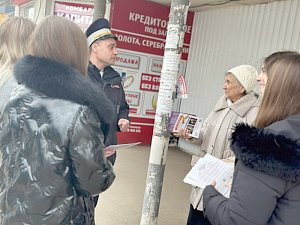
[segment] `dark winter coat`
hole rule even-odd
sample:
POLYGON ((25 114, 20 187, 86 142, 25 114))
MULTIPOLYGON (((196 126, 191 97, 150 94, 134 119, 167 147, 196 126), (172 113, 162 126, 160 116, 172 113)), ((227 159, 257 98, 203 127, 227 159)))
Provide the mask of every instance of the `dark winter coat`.
POLYGON ((232 148, 238 160, 236 166, 231 194, 229 199, 224 197, 214 189, 211 185, 206 187, 204 193, 204 213, 213 225, 298 225, 300 220, 300 119, 300 115, 293 115, 284 120, 274 123, 264 129, 259 129, 245 125, 238 125, 232 136, 232 148))
POLYGON ((14 75, 20 85, 13 91, 12 96, 4 109, 0 119, 0 225, 45 225, 62 224, 90 225, 94 224, 94 209, 92 196, 105 191, 112 183, 115 176, 111 165, 103 155, 104 139, 101 124, 109 125, 113 119, 114 109, 112 103, 104 97, 104 93, 95 86, 88 78, 81 75, 78 70, 57 62, 48 59, 30 56, 26 56, 15 64, 14 75))
POLYGON ((116 132, 119 131, 118 120, 122 118, 129 120, 129 107, 126 101, 125 97, 125 93, 123 88, 121 76, 113 68, 109 66, 104 68, 104 73, 102 79, 100 73, 100 72, 96 66, 90 63, 88 67, 88 73, 92 81, 96 83, 101 90, 103 90, 108 98, 113 102, 117 111, 117 119, 114 124, 115 133, 111 132, 111 134, 108 138, 106 142, 105 141, 106 146, 110 145, 117 144, 117 139, 116 132))
POLYGON ((11 92, 15 89, 18 84, 17 83, 12 75, 12 73, 11 69, 7 69, 9 70, 2 71, 0 72, 0 76, 7 76, 10 78, 1 85, 0 83, 0 115, 2 111, 5 104, 6 104, 10 97, 11 92), (5 73, 7 74, 4 74, 5 73))

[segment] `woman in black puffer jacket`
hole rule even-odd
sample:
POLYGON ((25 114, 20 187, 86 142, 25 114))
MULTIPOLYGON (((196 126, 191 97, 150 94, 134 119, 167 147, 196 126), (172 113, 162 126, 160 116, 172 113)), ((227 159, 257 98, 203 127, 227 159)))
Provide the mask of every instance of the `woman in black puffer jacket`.
POLYGON ((72 224, 89 225, 94 224, 94 209, 92 196, 100 193, 109 188, 115 177, 111 164, 106 159, 104 152, 104 139, 108 135, 111 122, 115 120, 116 113, 112 103, 106 98, 104 93, 99 89, 86 77, 88 62, 88 50, 85 35, 76 24, 61 17, 52 16, 44 19, 38 26, 34 32, 29 45, 31 55, 26 56, 18 61, 14 68, 14 75, 19 85, 13 92, 11 98, 4 108, 0 121, 0 220, 2 225, 13 225, 30 224, 35 225, 72 224))

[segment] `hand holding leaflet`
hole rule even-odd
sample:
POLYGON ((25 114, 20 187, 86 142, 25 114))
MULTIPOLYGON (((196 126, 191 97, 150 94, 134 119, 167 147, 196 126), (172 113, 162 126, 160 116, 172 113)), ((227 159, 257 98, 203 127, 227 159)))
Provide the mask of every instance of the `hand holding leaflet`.
POLYGON ((214 181, 216 181, 216 185, 215 187, 220 193, 226 197, 229 197, 232 181, 233 176, 234 164, 232 163, 227 163, 207 153, 204 157, 199 159, 198 161, 184 179, 184 182, 201 188, 205 188, 208 184, 209 185, 214 181))
POLYGON ((171 130, 172 133, 177 134, 181 134, 179 133, 183 131, 181 130, 187 131, 189 135, 189 138, 193 138, 191 137, 197 138, 199 137, 200 131, 203 123, 203 119, 189 114, 183 113, 173 112, 171 116, 169 125, 168 129, 171 130))

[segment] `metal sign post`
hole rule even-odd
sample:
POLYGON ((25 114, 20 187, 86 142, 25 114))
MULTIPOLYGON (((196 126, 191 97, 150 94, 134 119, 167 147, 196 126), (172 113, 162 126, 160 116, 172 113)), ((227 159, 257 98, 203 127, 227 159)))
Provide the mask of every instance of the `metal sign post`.
POLYGON ((161 193, 162 189, 164 173, 168 147, 169 137, 169 133, 167 129, 172 108, 179 67, 181 52, 183 45, 185 30, 185 26, 189 5, 189 0, 172 0, 171 5, 164 55, 163 64, 161 73, 159 93, 155 118, 149 162, 146 186, 144 197, 143 208, 140 225, 156 225, 158 217, 161 193))
POLYGON ((94 3, 93 22, 94 21, 100 18, 104 18, 105 13, 106 9, 106 0, 95 0, 94 3))

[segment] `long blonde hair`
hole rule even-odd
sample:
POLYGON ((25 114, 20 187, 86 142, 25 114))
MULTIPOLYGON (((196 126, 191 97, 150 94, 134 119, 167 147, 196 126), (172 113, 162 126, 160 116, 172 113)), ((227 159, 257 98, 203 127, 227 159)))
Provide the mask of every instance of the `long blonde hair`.
POLYGON ((265 127, 277 121, 282 120, 286 118, 291 115, 300 114, 300 54, 294 54, 284 55, 275 60, 267 71, 268 75, 268 80, 259 111, 255 121, 255 126, 261 128, 265 127))
POLYGON ((42 57, 54 60, 71 66, 79 70, 83 75, 87 75, 87 69, 88 65, 89 55, 86 36, 78 26, 73 22, 64 18, 56 16, 48 16, 39 23, 33 34, 29 44, 29 50, 31 54, 35 56, 42 57))
POLYGON ((5 20, 4 22, 0 24, 0 87, 10 78, 11 74, 11 69, 16 61, 20 58, 27 54, 27 46, 30 36, 35 28, 35 24, 30 20, 26 18, 22 17, 12 17, 5 20))

